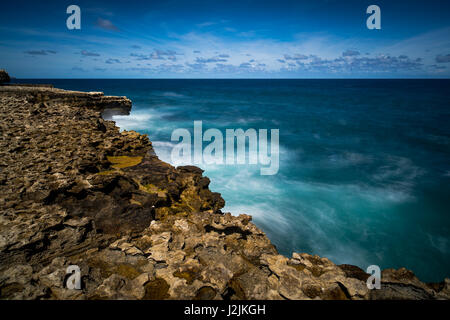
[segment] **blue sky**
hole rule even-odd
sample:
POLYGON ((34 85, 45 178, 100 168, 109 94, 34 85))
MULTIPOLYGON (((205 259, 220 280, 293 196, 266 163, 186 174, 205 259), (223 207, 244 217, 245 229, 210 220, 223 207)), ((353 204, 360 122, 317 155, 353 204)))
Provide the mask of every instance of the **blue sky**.
POLYGON ((11 75, 20 78, 393 78, 450 78, 450 1, 382 1, 376 0, 252 1, 248 0, 232 1, 180 1, 170 0, 148 1, 77 1, 3 1, 0 5, 0 67, 8 70, 11 75), (66 26, 66 7, 76 3, 81 9, 81 30, 68 30, 66 26), (366 26, 366 9, 371 3, 381 7, 381 30, 369 30, 366 26))

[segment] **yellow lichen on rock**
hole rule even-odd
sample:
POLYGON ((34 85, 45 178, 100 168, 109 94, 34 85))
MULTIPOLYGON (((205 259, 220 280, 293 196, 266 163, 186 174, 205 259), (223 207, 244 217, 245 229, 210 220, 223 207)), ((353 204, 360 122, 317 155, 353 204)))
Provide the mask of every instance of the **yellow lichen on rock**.
POLYGON ((96 173, 99 175, 107 175, 116 173, 119 171, 113 170, 106 170, 108 171, 103 171, 96 173))
POLYGON ((126 156, 108 156, 107 158, 110 163, 112 163, 112 168, 119 169, 139 165, 137 164, 141 163, 143 157, 141 156, 134 157, 126 156))
POLYGON ((123 131, 122 130, 121 134, 127 136, 131 138, 137 138, 142 135, 141 134, 133 130, 128 131, 127 130, 123 131))

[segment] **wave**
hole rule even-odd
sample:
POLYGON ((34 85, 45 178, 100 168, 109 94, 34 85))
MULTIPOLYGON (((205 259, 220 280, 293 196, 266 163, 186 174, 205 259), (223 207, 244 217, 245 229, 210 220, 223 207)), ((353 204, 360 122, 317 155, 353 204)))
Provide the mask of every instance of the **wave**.
MULTIPOLYGON (((260 165, 233 165, 199 164, 211 181, 210 190, 221 193, 226 202, 223 212, 228 211, 235 215, 243 213, 253 216, 254 223, 264 231, 281 253, 289 256, 294 252, 305 252, 326 257, 337 263, 348 263, 365 268, 372 263, 387 267, 407 266, 414 259, 422 259, 420 254, 412 258, 404 257, 396 246, 399 241, 404 241, 405 237, 399 229, 400 222, 407 228, 413 228, 404 217, 405 208, 412 208, 420 198, 417 187, 427 171, 410 157, 395 155, 395 150, 383 149, 378 153, 375 147, 361 150, 360 141, 348 140, 329 140, 326 135, 322 136, 317 133, 315 137, 300 141, 293 139, 286 127, 280 147, 280 170, 276 176, 260 176, 260 165)), ((177 128, 186 128, 193 134, 193 116, 201 117, 204 113, 198 113, 185 106, 166 105, 161 108, 138 109, 129 116, 115 116, 118 126, 124 129, 147 130, 156 153, 160 159, 175 166, 187 164, 174 162, 171 158, 172 148, 179 143, 170 140, 170 133, 177 128)), ((212 126, 222 129, 225 141, 225 128, 252 127, 254 122, 256 127, 269 123, 256 115, 245 114, 232 118, 225 117, 219 124, 214 120, 203 120, 204 128, 212 126)), ((436 236, 435 232, 428 228, 428 236, 419 232, 407 237, 412 245, 425 244, 437 255, 449 255, 448 239, 436 236)), ((444 170, 440 173, 450 177, 450 171, 444 170)), ((411 216, 416 214, 412 209, 411 216)))
POLYGON ((278 233, 283 234, 289 229, 292 222, 282 215, 282 213, 276 210, 272 206, 265 204, 255 204, 253 205, 228 205, 222 210, 225 212, 230 212, 234 215, 243 214, 248 214, 252 216, 259 226, 270 226, 270 228, 278 233))
POLYGON ((121 130, 144 130, 149 128, 149 121, 153 119, 155 116, 147 111, 143 112, 144 111, 137 111, 132 113, 129 115, 115 115, 111 118, 121 130))
POLYGON ((328 157, 329 164, 330 162, 332 166, 342 167, 358 165, 371 163, 373 161, 373 157, 372 156, 359 153, 355 152, 345 151, 339 154, 334 154, 328 157))
MULTIPOLYGON (((348 239, 346 225, 350 222, 346 219, 342 219, 333 205, 320 201, 311 202, 305 201, 299 204, 300 197, 295 200, 278 199, 282 190, 276 186, 265 183, 261 189, 265 187, 269 190, 279 189, 276 195, 269 192, 264 202, 260 201, 261 197, 256 195, 246 201, 242 201, 242 197, 238 199, 228 197, 226 201, 231 200, 231 204, 227 204, 224 210, 237 214, 244 213, 252 215, 257 226, 264 230, 273 243, 279 248, 280 252, 288 256, 295 252, 306 252, 312 254, 317 254, 331 259, 336 263, 349 263, 363 267, 369 265, 370 253, 362 245, 358 243, 358 239, 348 239)), ((365 233, 364 227, 354 227, 365 233)))

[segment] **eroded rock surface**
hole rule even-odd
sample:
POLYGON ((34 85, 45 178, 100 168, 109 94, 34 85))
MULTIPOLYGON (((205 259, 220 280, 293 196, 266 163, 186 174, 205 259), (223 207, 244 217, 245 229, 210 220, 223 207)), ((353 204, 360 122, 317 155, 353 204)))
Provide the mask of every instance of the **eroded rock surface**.
POLYGON ((4 299, 448 299, 450 295, 449 278, 438 284, 426 284, 418 280, 410 270, 383 270, 382 290, 368 290, 365 282, 368 275, 358 267, 346 265, 337 266, 328 259, 297 252, 290 258, 280 255, 263 232, 254 225, 248 215, 235 216, 221 211, 225 203, 220 194, 209 191, 209 180, 199 168, 190 166, 176 168, 158 159, 147 136, 131 131, 120 132, 113 122, 102 119, 101 114, 109 107, 128 112, 132 103, 124 97, 106 97, 99 93, 83 93, 45 87, 3 86, 0 90, 0 296, 4 299), (65 289, 66 269, 70 264, 81 267, 82 290, 65 289))

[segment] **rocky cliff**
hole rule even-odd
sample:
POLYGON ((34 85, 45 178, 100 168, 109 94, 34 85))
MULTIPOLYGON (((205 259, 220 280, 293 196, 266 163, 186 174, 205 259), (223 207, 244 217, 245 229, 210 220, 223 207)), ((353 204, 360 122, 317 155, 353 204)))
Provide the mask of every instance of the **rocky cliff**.
POLYGON ((202 176, 202 170, 192 166, 174 167, 158 159, 147 136, 131 131, 120 132, 113 121, 104 120, 101 114, 108 110, 127 114, 131 107, 131 101, 123 97, 106 97, 101 93, 84 93, 44 87, 0 85, 0 298, 5 299, 448 299, 450 295, 450 279, 436 284, 426 284, 418 280, 411 271, 404 269, 382 271, 382 290, 368 290, 365 282, 368 275, 358 267, 347 265, 336 265, 326 258, 296 252, 290 258, 280 255, 265 234, 252 223, 249 215, 234 216, 220 211, 225 204, 220 194, 209 191, 209 178, 202 176), (65 290, 66 269, 70 264, 81 267, 82 290, 65 290))

